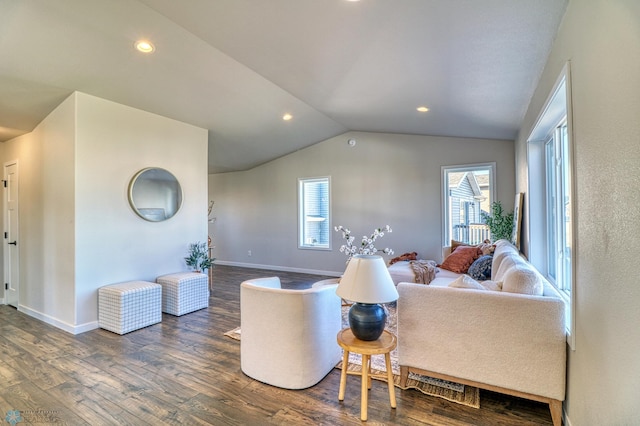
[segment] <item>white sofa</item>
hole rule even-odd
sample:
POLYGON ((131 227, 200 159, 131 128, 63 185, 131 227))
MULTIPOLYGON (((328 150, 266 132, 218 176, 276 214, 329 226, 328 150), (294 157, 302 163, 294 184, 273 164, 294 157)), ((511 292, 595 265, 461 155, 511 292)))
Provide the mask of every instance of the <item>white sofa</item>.
POLYGON ((523 258, 515 247, 506 241, 497 241, 492 263, 491 280, 502 284, 502 291, 449 287, 460 275, 442 270, 430 285, 403 282, 398 284, 398 357, 401 370, 401 380, 405 384, 409 372, 413 372, 542 402, 549 404, 554 425, 561 426, 562 404, 565 394, 566 358, 565 314, 564 301, 554 288, 523 258), (536 295, 512 292, 540 293, 536 295))
POLYGON ((317 286, 302 290, 282 289, 279 277, 270 277, 243 281, 240 288, 241 328, 241 369, 247 375, 264 383, 287 389, 303 389, 314 385, 324 378, 342 358, 342 351, 337 342, 336 337, 341 328, 341 300, 335 293, 337 284, 317 286))

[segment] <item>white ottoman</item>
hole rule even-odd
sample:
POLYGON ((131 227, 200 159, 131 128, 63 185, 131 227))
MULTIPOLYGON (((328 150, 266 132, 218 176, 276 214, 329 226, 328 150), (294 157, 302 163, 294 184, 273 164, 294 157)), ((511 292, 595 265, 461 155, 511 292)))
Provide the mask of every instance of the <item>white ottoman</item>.
POLYGON ((162 311, 166 313, 178 316, 208 307, 209 305, 209 298, 208 277, 206 274, 191 272, 181 272, 157 277, 156 282, 162 286, 162 311))
POLYGON ((162 286, 155 283, 143 281, 133 281, 110 285, 99 288, 98 303, 99 327, 111 331, 120 335, 161 322, 162 318, 162 286))

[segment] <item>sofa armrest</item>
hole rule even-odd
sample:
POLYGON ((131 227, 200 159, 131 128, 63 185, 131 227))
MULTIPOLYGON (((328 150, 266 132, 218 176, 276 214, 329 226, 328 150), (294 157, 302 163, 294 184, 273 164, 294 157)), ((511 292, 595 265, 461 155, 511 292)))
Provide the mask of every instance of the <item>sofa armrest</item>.
POLYGON ((566 344, 563 300, 555 298, 508 293, 400 283, 397 288, 400 296, 398 300, 398 356, 400 365, 418 368, 460 378, 560 400, 564 400, 566 344))
POLYGON ((443 246, 442 249, 442 260, 444 263, 444 261, 451 253, 451 246, 443 246))

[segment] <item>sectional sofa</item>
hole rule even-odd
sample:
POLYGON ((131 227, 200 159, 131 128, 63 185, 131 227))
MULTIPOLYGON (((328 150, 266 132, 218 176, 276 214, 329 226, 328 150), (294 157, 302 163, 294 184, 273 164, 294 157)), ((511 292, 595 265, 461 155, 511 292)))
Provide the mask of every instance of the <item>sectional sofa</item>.
POLYGON ((565 303, 561 296, 508 241, 497 241, 491 264, 491 280, 478 282, 465 275, 441 269, 429 285, 404 282, 398 283, 398 353, 402 382, 406 382, 409 373, 417 373, 542 402, 549 404, 554 425, 561 426, 562 404, 565 394, 566 356, 565 303))

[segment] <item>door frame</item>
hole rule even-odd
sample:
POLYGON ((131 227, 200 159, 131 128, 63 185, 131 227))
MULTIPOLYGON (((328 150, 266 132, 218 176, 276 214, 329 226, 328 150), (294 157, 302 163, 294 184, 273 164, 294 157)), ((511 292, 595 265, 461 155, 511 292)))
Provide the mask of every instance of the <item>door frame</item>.
MULTIPOLYGON (((4 225, 2 241, 9 243, 9 238, 15 241, 19 241, 19 169, 18 160, 13 160, 4 163, 3 172, 3 227, 4 225), (8 235, 10 227, 8 221, 9 221, 8 206, 9 189, 8 185, 8 172, 9 168, 15 166, 16 185, 15 192, 16 205, 15 212, 16 216, 15 221, 15 229, 11 229, 11 235, 8 235)), ((20 274, 19 268, 20 262, 19 253, 19 249, 16 245, 16 250, 10 250, 8 244, 3 244, 2 248, 3 254, 3 279, 2 283, 3 295, 2 302, 5 304, 10 304, 8 293, 8 283, 11 283, 11 287, 15 289, 17 293, 14 307, 18 308, 19 303, 20 285, 20 274), (14 254, 18 259, 12 259, 14 254), (16 268, 11 268, 13 264, 16 268)))

